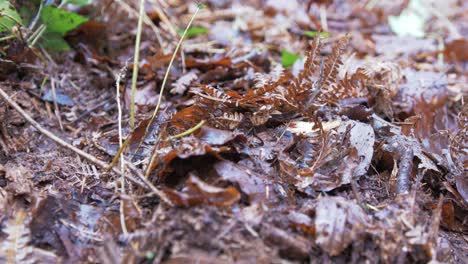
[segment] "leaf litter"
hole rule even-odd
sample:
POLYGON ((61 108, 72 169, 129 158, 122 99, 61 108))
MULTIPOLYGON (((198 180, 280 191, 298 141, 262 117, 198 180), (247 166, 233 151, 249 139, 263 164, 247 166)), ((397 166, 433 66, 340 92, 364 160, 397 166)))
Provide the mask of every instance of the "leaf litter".
MULTIPOLYGON (((12 108, 5 97, 0 100, 0 262, 186 263, 383 262, 466 262, 468 186, 466 174, 467 161, 466 50, 463 3, 444 4, 440 0, 425 6, 424 22, 416 30, 399 26, 421 1, 269 1, 241 0, 236 1, 206 1, 171 69, 158 116, 150 123, 152 111, 159 99, 160 86, 178 40, 178 29, 185 27, 198 5, 184 1, 148 1, 145 7, 148 18, 143 29, 140 63, 127 68, 139 67, 135 100, 138 124, 134 130, 125 125, 123 132, 128 145, 122 152, 128 168, 124 173, 135 178, 126 181, 124 194, 119 175, 80 158, 72 150, 63 148, 36 129, 12 108), (147 189, 146 180, 172 202, 172 206, 147 189)), ((44 8, 55 15, 42 14, 68 50, 62 53, 53 52, 47 45, 54 42, 46 33, 33 48, 21 34, 30 34, 31 29, 18 23, 15 30, 3 31, 3 25, 15 25, 3 17, 0 47, 0 88, 42 126, 101 161, 110 163, 119 150, 118 115, 115 99, 115 78, 133 56, 138 1, 104 1, 77 2, 62 9, 49 5, 44 8), (53 21, 61 14, 71 14, 61 29, 53 21)), ((131 78, 122 77, 120 83, 125 123, 129 115, 131 78)), ((16 1, 7 11, 27 22, 28 15, 22 13, 22 1, 16 1)), ((38 4, 29 3, 30 9, 40 13, 38 4)))

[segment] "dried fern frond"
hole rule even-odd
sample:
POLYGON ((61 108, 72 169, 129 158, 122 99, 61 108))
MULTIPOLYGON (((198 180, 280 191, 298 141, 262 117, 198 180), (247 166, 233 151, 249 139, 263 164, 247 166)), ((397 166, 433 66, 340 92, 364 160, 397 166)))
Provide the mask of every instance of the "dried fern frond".
POLYGON ((250 116, 250 119, 253 125, 255 126, 259 126, 263 125, 271 118, 271 114, 273 111, 273 107, 270 105, 263 105, 258 111, 254 112, 252 116, 250 116))
POLYGON ((224 126, 225 126, 232 130, 233 129, 237 128, 244 118, 244 116, 242 113, 234 112, 232 113, 228 112, 224 112, 222 116, 216 118, 216 120, 224 126))
POLYGON ((340 39, 337 44, 333 47, 331 55, 328 56, 324 64, 323 72, 321 76, 320 75, 322 85, 325 90, 335 82, 339 72, 339 68, 343 65, 342 57, 348 45, 349 39, 346 35, 340 39))
POLYGON ((376 63, 369 63, 357 69, 356 73, 357 75, 362 74, 366 76, 368 80, 366 83, 367 86, 373 89, 386 89, 391 97, 395 96, 399 88, 399 84, 402 79, 402 75, 400 66, 396 63, 390 62, 378 62, 376 63))
POLYGON ((284 67, 280 64, 276 63, 268 74, 264 73, 255 73, 255 88, 261 88, 273 83, 277 82, 284 74, 284 67))
POLYGON ((198 78, 197 74, 193 71, 192 71, 182 76, 174 83, 172 85, 173 88, 169 91, 173 94, 182 94, 186 91, 188 87, 192 82, 198 78))
POLYGON ((0 242, 0 263, 58 263, 58 258, 54 253, 36 248, 30 245, 31 239, 31 235, 28 226, 27 212, 21 210, 15 214, 15 218, 9 220, 6 224, 2 231, 7 236, 6 239, 0 242))
POLYGON ((299 74, 298 78, 300 82, 301 83, 307 79, 308 79, 314 75, 314 74, 318 69, 318 67, 320 63, 320 52, 321 46, 319 37, 315 38, 310 47, 308 51, 306 56, 306 60, 304 64, 304 71, 299 74))

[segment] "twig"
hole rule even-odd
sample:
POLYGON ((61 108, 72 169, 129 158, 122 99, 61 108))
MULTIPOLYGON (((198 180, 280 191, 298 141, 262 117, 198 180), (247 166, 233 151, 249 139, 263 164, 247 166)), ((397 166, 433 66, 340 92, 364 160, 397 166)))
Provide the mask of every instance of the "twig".
MULTIPOLYGON (((102 168, 105 168, 109 166, 106 162, 100 160, 88 153, 81 150, 66 142, 60 138, 55 135, 51 132, 44 128, 36 121, 15 102, 11 99, 5 91, 0 86, 0 96, 11 106, 16 110, 34 127, 40 132, 61 146, 70 150, 94 164, 102 168)), ((119 175, 124 175, 124 177, 143 188, 149 189, 155 193, 160 199, 168 204, 168 205, 173 206, 173 204, 166 194, 153 185, 151 182, 146 179, 136 167, 129 163, 128 166, 131 171, 137 175, 138 179, 126 174, 115 168, 112 170, 119 175), (143 182, 144 184, 140 183, 143 182)))
POLYGON ((60 110, 57 100, 56 90, 55 83, 55 79, 53 78, 51 78, 51 89, 53 101, 54 107, 54 112, 58 120, 60 128, 63 132, 63 126, 61 117, 60 110))
POLYGON ((409 149, 404 150, 401 156, 401 159, 399 165, 399 169, 397 181, 397 186, 396 190, 397 194, 401 194, 408 193, 409 189, 410 175, 412 170, 413 164, 413 151, 411 148, 407 148, 409 149))
MULTIPOLYGON (((123 142, 122 137, 123 139, 122 130, 122 111, 120 99, 120 82, 122 78, 125 78, 126 69, 128 69, 126 63, 124 67, 118 75, 116 79, 116 97, 118 112, 118 127, 119 143, 119 147, 122 148, 123 142)), ((125 178, 123 174, 121 177, 121 187, 120 212, 120 221, 122 229, 124 235, 128 235, 128 232, 125 221, 124 204, 122 197, 125 195, 125 178)), ((121 155, 120 158, 121 166, 121 170, 124 175, 125 173, 125 162, 124 155, 121 155)))

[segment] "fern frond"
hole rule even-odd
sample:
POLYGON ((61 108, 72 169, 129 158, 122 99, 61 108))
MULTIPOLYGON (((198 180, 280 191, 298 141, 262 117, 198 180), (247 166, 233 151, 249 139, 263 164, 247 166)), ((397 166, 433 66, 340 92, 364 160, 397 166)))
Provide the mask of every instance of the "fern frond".
POLYGON ((321 76, 321 86, 326 89, 336 81, 336 78, 339 72, 339 68, 343 64, 342 60, 342 56, 344 53, 348 45, 349 39, 346 35, 340 39, 337 44, 333 47, 331 55, 328 56, 324 64, 323 72, 321 76))
POLYGON ((239 125, 242 121, 244 119, 244 115, 242 113, 234 112, 232 113, 228 112, 224 112, 222 117, 217 117, 216 119, 225 126, 226 126, 230 129, 234 129, 239 126, 239 125))

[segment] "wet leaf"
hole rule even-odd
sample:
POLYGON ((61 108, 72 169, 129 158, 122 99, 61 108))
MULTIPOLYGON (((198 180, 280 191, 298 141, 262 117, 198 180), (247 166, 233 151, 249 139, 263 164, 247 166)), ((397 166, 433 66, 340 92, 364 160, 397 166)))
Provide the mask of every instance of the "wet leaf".
POLYGON ((216 171, 223 180, 238 184, 242 192, 248 195, 251 202, 257 201, 262 201, 267 198, 266 193, 266 187, 268 183, 265 178, 241 165, 236 164, 230 161, 220 161, 215 163, 214 167, 216 171))
MULTIPOLYGON (((59 91, 56 91, 56 98, 57 104, 67 106, 73 106, 74 104, 73 100, 67 95, 59 91)), ((50 102, 54 102, 52 91, 52 89, 48 89, 43 95, 41 98, 43 100, 50 102)), ((48 40, 50 40, 49 37, 48 40)))

